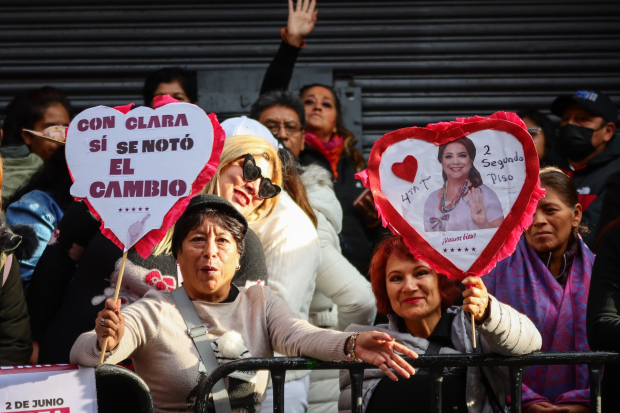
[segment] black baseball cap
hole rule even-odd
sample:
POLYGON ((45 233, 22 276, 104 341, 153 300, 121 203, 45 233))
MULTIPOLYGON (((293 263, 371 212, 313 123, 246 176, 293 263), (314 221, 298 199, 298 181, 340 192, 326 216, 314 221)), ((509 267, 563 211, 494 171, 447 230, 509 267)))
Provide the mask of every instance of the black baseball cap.
POLYGON ((566 95, 556 98, 551 107, 551 112, 555 115, 561 118, 565 110, 571 105, 575 103, 581 105, 584 109, 593 114, 602 117, 609 122, 616 122, 618 115, 618 109, 607 95, 599 91, 591 90, 580 90, 572 95, 566 95))
MULTIPOLYGON (((244 216, 229 202, 223 198, 212 194, 199 194, 192 198, 184 212, 175 224, 172 239, 172 245, 175 245, 175 240, 178 235, 178 227, 189 215, 199 209, 211 209, 216 210, 238 221, 242 225, 244 237, 248 229, 248 223, 244 216)), ((174 257, 177 258, 176 251, 172 251, 174 257)))

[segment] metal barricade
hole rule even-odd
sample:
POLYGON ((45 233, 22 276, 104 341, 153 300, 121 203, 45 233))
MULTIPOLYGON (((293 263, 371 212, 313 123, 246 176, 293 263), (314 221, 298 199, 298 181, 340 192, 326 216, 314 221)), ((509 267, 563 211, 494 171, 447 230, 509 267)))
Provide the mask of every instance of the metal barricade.
MULTIPOLYGON (((507 357, 494 354, 473 354, 421 356, 417 359, 405 358, 414 368, 429 367, 432 383, 431 387, 432 413, 442 412, 442 396, 443 368, 448 367, 473 367, 505 366, 509 368, 511 385, 511 412, 521 412, 521 394, 523 371, 527 366, 545 365, 588 364, 590 377, 591 401, 591 412, 601 413, 601 381, 603 364, 620 362, 620 354, 609 352, 564 352, 546 353, 539 352, 515 357, 507 357)), ((236 371, 270 370, 273 384, 274 413, 284 413, 284 389, 285 371, 290 370, 320 370, 345 369, 349 371, 351 379, 351 398, 352 412, 362 413, 362 382, 365 369, 377 369, 374 365, 363 363, 337 362, 326 362, 304 357, 283 358, 253 358, 234 361, 221 366, 209 374, 203 382, 201 394, 196 403, 195 413, 206 413, 209 396, 214 383, 236 371)))

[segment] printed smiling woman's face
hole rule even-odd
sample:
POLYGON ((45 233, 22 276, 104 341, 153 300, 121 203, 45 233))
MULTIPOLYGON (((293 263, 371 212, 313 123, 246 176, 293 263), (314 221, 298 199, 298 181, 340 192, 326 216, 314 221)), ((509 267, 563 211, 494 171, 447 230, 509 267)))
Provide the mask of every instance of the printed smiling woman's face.
POLYGON ((447 145, 445 149, 441 163, 444 171, 446 174, 449 180, 453 180, 462 181, 466 179, 473 164, 473 162, 468 153, 465 146, 462 143, 454 142, 447 145))
MULTIPOLYGON (((233 204, 238 211, 242 213, 244 217, 248 218, 261 204, 265 200, 259 197, 259 187, 261 182, 260 178, 252 182, 248 182, 243 179, 243 168, 244 158, 241 158, 227 165, 220 173, 219 182, 220 196, 233 204)), ((255 160, 256 166, 260 167, 262 176, 266 178, 272 179, 273 168, 271 163, 261 156, 255 156, 255 160)))

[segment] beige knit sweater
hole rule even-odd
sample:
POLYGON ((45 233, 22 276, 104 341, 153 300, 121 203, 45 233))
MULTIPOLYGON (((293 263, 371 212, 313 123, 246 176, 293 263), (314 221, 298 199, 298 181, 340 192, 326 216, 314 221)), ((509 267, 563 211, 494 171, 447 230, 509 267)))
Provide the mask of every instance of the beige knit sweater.
MULTIPOLYGON (((122 310, 126 325, 124 335, 115 349, 106 355, 105 362, 115 364, 129 357, 133 358, 136 373, 146 382, 153 396, 157 412, 169 412, 192 411, 201 375, 199 371, 199 355, 192 341, 186 333, 186 326, 169 292, 149 291, 144 298, 122 310)), ((242 357, 273 357, 274 350, 290 356, 306 356, 329 361, 341 361, 345 359, 344 348, 345 342, 351 334, 320 329, 296 317, 283 300, 275 295, 268 287, 253 286, 248 289, 241 288, 235 301, 230 303, 209 303, 201 301, 192 301, 208 332, 210 341, 215 341, 226 332, 235 331, 240 334, 249 353, 242 357)), ((73 346, 70 356, 71 362, 86 366, 96 366, 100 355, 94 330, 81 335, 73 346)), ((255 393, 263 394, 266 383, 266 377, 257 381, 255 393)))

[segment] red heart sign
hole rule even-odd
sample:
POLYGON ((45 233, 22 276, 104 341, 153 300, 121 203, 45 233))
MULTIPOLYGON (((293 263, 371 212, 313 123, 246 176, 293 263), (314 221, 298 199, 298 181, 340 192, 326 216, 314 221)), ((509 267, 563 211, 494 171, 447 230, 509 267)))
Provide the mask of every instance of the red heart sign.
POLYGON ((74 118, 67 133, 66 150, 67 163, 74 182, 70 193, 77 198, 83 198, 94 215, 102 220, 101 232, 125 252, 133 247, 144 259, 150 255, 153 247, 161 241, 183 212, 192 196, 200 192, 216 172, 225 139, 225 135, 214 114, 208 115, 199 107, 186 103, 180 103, 168 96, 154 99, 155 109, 140 107, 130 111, 130 106, 111 108, 102 106, 86 109, 74 118))
POLYGON ((393 164, 392 169, 393 173, 398 177, 406 181, 410 182, 414 182, 416 175, 418 167, 418 163, 415 157, 408 155, 402 162, 393 164))
POLYGON ((530 225, 538 200, 544 196, 544 190, 540 189, 538 159, 533 141, 519 117, 511 113, 499 112, 485 118, 477 117, 419 127, 405 128, 386 134, 374 144, 369 158, 368 169, 356 175, 372 191, 377 209, 382 217, 384 226, 389 226, 394 233, 402 236, 416 258, 426 262, 439 272, 462 280, 468 276, 481 276, 491 270, 497 262, 513 252, 524 229, 530 225))

